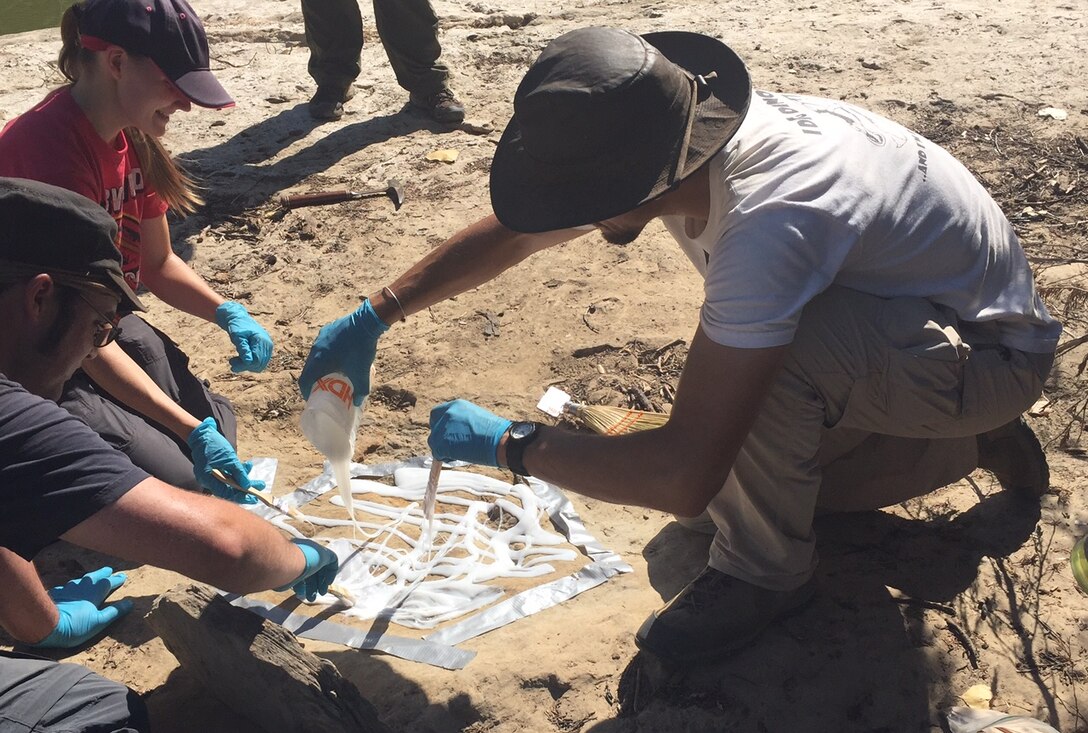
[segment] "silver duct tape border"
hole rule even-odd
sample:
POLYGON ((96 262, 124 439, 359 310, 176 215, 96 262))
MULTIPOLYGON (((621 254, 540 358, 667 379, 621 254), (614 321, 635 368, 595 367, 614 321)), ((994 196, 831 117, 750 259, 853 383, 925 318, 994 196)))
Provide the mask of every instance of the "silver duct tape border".
MULTIPOLYGON (((557 530, 590 558, 591 562, 569 576, 529 589, 463 620, 418 640, 390 635, 372 630, 364 632, 342 625, 281 611, 266 603, 241 597, 230 602, 251 609, 304 637, 336 642, 357 648, 378 650, 403 658, 449 669, 461 669, 476 655, 453 646, 563 602, 599 585, 615 575, 632 572, 633 568, 612 551, 607 549, 588 531, 569 500, 558 487, 530 476, 527 483, 539 499, 557 530), (282 618, 296 619, 301 632, 263 612, 273 609, 282 618)), ((284 504, 300 507, 336 487, 327 461, 320 475, 281 499, 284 504)), ((371 465, 351 463, 351 477, 378 478, 390 476, 400 467, 427 468, 431 461, 430 457, 414 457, 403 461, 371 465)), ((254 459, 253 478, 260 478, 270 485, 275 473, 275 459, 254 459), (269 471, 263 460, 272 463, 268 478, 257 470, 269 471)), ((249 509, 281 525, 283 519, 262 504, 249 509)), ((445 464, 453 468, 470 465, 459 461, 445 464)))
MULTIPOLYGON (((268 457, 258 457, 252 459, 253 467, 249 474, 251 479, 265 481, 267 491, 271 493, 278 466, 278 459, 268 457)), ((250 512, 279 526, 283 526, 294 534, 298 534, 290 525, 282 525, 275 520, 280 516, 275 511, 261 503, 239 505, 250 512)))
POLYGON ((270 603, 237 595, 220 592, 223 597, 233 605, 250 610, 304 638, 337 643, 357 649, 378 651, 411 661, 420 662, 450 670, 461 670, 476 656, 476 652, 461 649, 427 640, 409 638, 378 632, 374 628, 364 631, 326 620, 291 613, 270 603))
POLYGON ((593 560, 577 572, 563 578, 529 589, 463 620, 424 637, 426 641, 455 645, 566 601, 583 592, 599 585, 617 574, 633 572, 632 567, 597 541, 588 531, 569 500, 558 487, 529 476, 528 482, 535 495, 541 500, 553 523, 569 542, 582 550, 593 560))
POLYGON ((619 567, 595 563, 590 563, 572 575, 522 592, 456 624, 424 637, 426 641, 442 644, 455 645, 476 637, 563 602, 585 591, 600 585, 614 575, 631 571, 631 567, 621 563, 619 567))

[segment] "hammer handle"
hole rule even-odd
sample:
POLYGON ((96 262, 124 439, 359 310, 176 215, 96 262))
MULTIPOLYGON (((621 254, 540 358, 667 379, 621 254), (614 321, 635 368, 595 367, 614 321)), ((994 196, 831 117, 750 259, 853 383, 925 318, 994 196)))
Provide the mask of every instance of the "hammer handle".
POLYGON ((311 206, 334 204, 359 198, 360 194, 347 190, 340 189, 335 190, 313 193, 286 195, 280 197, 279 201, 282 206, 289 209, 311 206))

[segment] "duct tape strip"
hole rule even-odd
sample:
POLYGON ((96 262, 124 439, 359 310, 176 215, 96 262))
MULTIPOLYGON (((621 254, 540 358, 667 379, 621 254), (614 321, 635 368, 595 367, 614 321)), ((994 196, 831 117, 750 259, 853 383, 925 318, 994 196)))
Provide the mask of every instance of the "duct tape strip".
MULTIPOLYGON (((329 621, 291 613, 273 604, 231 593, 220 594, 233 605, 250 610, 304 638, 337 643, 357 649, 378 651, 411 661, 420 662, 450 670, 461 670, 476 656, 476 652, 464 650, 432 641, 395 636, 374 630, 362 630, 329 621)), ((383 623, 379 618, 374 624, 383 623)))
POLYGON ((560 603, 601 584, 611 577, 622 572, 630 572, 629 566, 623 569, 598 563, 590 563, 572 575, 522 592, 465 620, 424 637, 426 641, 442 644, 454 645, 473 638, 560 603))
POLYGON ((603 546, 588 531, 569 500, 558 487, 531 477, 527 480, 530 486, 548 510, 552 521, 560 532, 564 534, 570 543, 583 550, 594 562, 615 568, 618 573, 630 573, 633 569, 616 554, 603 546))
POLYGON ((565 601, 604 582, 615 575, 632 572, 632 568, 617 555, 600 544, 588 531, 569 500, 558 487, 529 476, 528 482, 534 493, 541 501, 556 528, 573 544, 591 558, 592 562, 571 575, 524 591, 511 598, 484 610, 458 623, 424 637, 428 641, 453 645, 478 636, 565 601))
MULTIPOLYGON (((258 457, 252 459, 252 468, 249 473, 250 480, 264 480, 266 493, 271 494, 278 466, 278 460, 270 457, 258 457)), ((274 521, 278 515, 274 510, 261 503, 254 504, 243 504, 242 507, 251 513, 270 521, 274 521)), ((288 526, 289 530, 296 534, 293 529, 288 526)))
MULTIPOLYGON (((582 550, 592 561, 578 571, 566 577, 530 589, 424 638, 419 643, 431 643, 460 654, 471 654, 461 667, 476 654, 455 649, 452 645, 473 638, 560 603, 601 584, 615 575, 632 572, 633 568, 614 553, 606 548, 588 531, 569 500, 558 487, 529 476, 528 482, 535 495, 540 499, 552 522, 571 544, 582 550)), ((301 617, 312 624, 311 631, 327 624, 341 628, 344 632, 327 639, 359 648, 373 648, 407 659, 443 666, 430 660, 436 658, 424 653, 420 659, 399 652, 416 653, 398 643, 416 640, 379 634, 364 647, 340 640, 353 634, 366 637, 365 633, 324 621, 301 617), (382 647, 386 639, 400 651, 388 651, 382 647)), ((301 506, 333 489, 336 485, 327 462, 322 474, 285 497, 281 501, 295 507, 301 506)), ((415 457, 405 461, 370 465, 351 463, 351 477, 377 478, 390 476, 401 467, 427 468, 430 458, 415 457)), ((446 464, 452 467, 470 465, 459 461, 446 464)), ((299 634, 310 638, 325 638, 311 636, 308 630, 299 634)), ((260 603, 243 599, 247 603, 260 603)), ((282 518, 268 517, 274 521, 282 518)))

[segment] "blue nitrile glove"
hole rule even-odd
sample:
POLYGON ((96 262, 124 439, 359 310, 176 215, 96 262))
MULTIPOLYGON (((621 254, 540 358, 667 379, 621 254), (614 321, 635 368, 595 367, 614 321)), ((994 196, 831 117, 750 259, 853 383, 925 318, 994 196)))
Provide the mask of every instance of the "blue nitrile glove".
POLYGON ((217 469, 243 487, 264 490, 265 486, 263 481, 251 480, 248 475, 253 466, 251 462, 242 463, 231 445, 219 431, 214 418, 207 417, 191 433, 187 441, 191 450, 195 476, 200 485, 217 497, 241 504, 256 504, 256 498, 223 483, 214 477, 211 469, 217 469))
POLYGON ((430 434, 428 441, 433 457, 442 461, 461 460, 476 464, 498 467, 497 451, 501 439, 513 422, 498 416, 466 400, 455 400, 435 406, 430 413, 430 434))
POLYGON ((216 308, 215 315, 216 323, 227 332, 239 355, 230 359, 231 370, 236 373, 245 371, 260 372, 267 367, 273 352, 273 342, 267 331, 254 320, 243 305, 229 300, 216 308))
POLYGON ((352 313, 322 327, 312 347, 299 379, 299 388, 304 399, 308 399, 314 384, 321 377, 336 372, 344 373, 351 380, 354 390, 354 405, 359 406, 370 390, 370 370, 376 355, 377 340, 389 327, 378 316, 367 299, 352 313))
POLYGON ((62 585, 53 588, 48 592, 59 610, 59 620, 52 632, 38 643, 31 645, 36 647, 67 648, 79 646, 102 631, 115 620, 132 609, 132 601, 127 599, 103 606, 105 599, 126 581, 125 573, 114 573, 110 567, 104 567, 62 585))
POLYGON ((332 551, 312 540, 295 538, 291 540, 303 553, 305 560, 305 568, 299 577, 287 584, 274 590, 279 591, 291 590, 301 599, 313 602, 317 596, 327 593, 329 585, 333 582, 338 571, 338 557, 332 551))

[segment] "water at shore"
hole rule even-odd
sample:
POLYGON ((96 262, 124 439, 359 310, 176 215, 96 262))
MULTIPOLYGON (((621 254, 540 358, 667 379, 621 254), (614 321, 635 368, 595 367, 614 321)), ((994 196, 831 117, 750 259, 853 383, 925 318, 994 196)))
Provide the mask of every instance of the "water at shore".
POLYGON ((65 9, 71 4, 71 0, 0 0, 0 35, 5 35, 44 28, 59 26, 60 19, 65 9))

